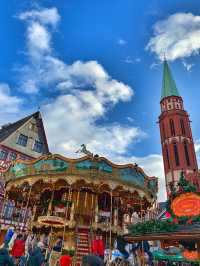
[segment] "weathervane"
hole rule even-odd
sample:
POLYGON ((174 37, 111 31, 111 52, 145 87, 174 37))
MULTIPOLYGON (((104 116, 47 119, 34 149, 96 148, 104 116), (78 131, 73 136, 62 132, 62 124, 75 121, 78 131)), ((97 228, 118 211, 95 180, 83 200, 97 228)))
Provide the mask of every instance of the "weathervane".
POLYGON ((82 153, 88 155, 88 156, 92 156, 93 158, 93 153, 92 153, 88 150, 87 149, 85 144, 82 144, 80 149, 75 152, 78 153, 82 153))

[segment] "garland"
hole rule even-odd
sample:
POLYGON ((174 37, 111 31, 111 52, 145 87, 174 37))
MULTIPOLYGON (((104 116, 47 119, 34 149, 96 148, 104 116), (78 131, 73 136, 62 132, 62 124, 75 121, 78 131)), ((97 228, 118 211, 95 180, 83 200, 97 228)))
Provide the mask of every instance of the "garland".
POLYGON ((134 235, 139 235, 148 234, 159 233, 172 232, 177 230, 178 226, 169 219, 165 221, 155 220, 151 220, 141 223, 133 224, 129 226, 129 232, 134 235))

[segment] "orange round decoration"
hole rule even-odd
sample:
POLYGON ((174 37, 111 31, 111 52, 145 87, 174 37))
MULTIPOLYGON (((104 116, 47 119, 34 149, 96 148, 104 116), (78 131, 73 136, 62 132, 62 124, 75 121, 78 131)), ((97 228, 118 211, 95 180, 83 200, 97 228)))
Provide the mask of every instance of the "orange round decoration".
POLYGON ((192 192, 187 192, 189 193, 185 193, 177 197, 173 200, 171 204, 171 208, 175 215, 179 217, 184 216, 195 216, 200 215, 200 196, 192 192))
POLYGON ((183 253, 183 257, 190 260, 194 260, 198 259, 198 252, 197 251, 193 251, 185 250, 183 253))

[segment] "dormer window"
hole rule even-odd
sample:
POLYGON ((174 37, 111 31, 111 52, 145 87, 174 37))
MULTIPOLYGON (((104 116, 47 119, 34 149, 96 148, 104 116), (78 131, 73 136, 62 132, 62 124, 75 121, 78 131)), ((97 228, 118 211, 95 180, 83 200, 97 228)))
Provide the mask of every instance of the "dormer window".
POLYGON ((20 134, 17 141, 17 144, 25 147, 27 146, 28 138, 28 136, 21 134, 20 134))
POLYGON ((43 149, 43 143, 37 140, 36 139, 33 147, 33 150, 39 153, 42 153, 43 149))

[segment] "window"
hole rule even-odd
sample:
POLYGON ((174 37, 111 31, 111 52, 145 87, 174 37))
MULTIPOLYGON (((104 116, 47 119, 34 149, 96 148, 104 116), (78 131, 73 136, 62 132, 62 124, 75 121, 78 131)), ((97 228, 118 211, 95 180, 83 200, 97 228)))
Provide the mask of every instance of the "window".
POLYGON ((185 135, 185 131, 184 120, 182 119, 180 119, 181 130, 183 135, 185 135))
POLYGON ((43 150, 43 143, 39 141, 35 140, 34 147, 33 145, 33 150, 39 153, 41 153, 43 150))
POLYGON ((174 122, 171 118, 170 120, 170 125, 171 135, 174 136, 175 136, 175 131, 174 122))
POLYGON ((180 165, 179 158, 178 149, 176 144, 173 144, 174 151, 174 155, 176 164, 176 166, 179 166, 180 165))
POLYGON ((167 146, 165 148, 166 154, 167 164, 168 170, 170 167, 169 154, 167 146))
POLYGON ((190 166, 190 160, 188 150, 187 142, 185 140, 184 142, 184 147, 185 157, 187 165, 188 166, 190 166))
POLYGON ((18 144, 25 147, 27 144, 28 140, 28 136, 26 136, 22 134, 20 134, 18 138, 17 143, 18 144))
POLYGON ((15 152, 11 152, 9 155, 9 159, 11 160, 15 160, 17 158, 17 154, 15 152))
POLYGON ((168 108, 171 109, 171 105, 169 105, 168 108))
POLYGON ((6 160, 8 153, 7 151, 1 150, 0 153, 0 159, 2 160, 6 160))

